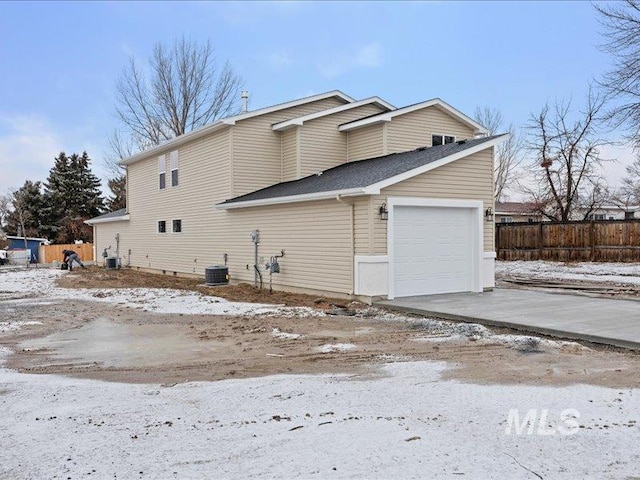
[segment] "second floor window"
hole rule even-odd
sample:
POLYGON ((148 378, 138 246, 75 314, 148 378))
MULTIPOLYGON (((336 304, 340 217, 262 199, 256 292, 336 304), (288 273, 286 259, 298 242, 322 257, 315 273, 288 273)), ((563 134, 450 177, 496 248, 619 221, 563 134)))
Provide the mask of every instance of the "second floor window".
POLYGON ((182 229, 181 228, 181 220, 179 219, 177 220, 173 220, 172 223, 172 229, 173 233, 180 233, 182 229))
POLYGON ((164 189, 166 186, 166 164, 165 157, 166 156, 162 155, 158 157, 158 162, 159 184, 159 189, 164 189))
POLYGON ((171 178, 171 186, 174 187, 178 186, 178 150, 171 152, 170 156, 171 178))
POLYGON ((166 221, 162 220, 163 221, 158 221, 158 233, 166 233, 166 221))
POLYGON ((432 135, 432 146, 436 146, 441 145, 453 143, 455 142, 455 138, 454 136, 442 135, 432 135))

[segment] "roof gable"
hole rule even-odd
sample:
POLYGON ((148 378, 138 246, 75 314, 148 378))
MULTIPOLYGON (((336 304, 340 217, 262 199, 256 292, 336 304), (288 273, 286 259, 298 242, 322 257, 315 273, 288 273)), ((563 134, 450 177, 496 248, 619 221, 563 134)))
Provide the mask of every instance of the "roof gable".
POLYGON ((319 118, 371 104, 375 104, 388 111, 395 110, 395 107, 387 102, 376 96, 355 102, 309 114, 277 123, 272 126, 272 130, 277 131, 285 131, 296 126, 303 125, 305 121, 310 121, 319 118))
POLYGON ((216 208, 226 209, 331 198, 338 195, 347 196, 379 194, 382 189, 491 147, 506 140, 509 134, 460 141, 455 143, 431 147, 424 147, 412 151, 392 154, 374 158, 347 163, 298 180, 281 183, 241 196, 230 199, 216 206, 216 208))
POLYGON ((214 121, 213 123, 206 125, 141 152, 121 161, 120 165, 129 165, 170 148, 176 148, 190 141, 200 138, 220 129, 227 128, 236 124, 237 122, 286 109, 330 98, 335 97, 343 101, 347 104, 355 102, 355 99, 337 90, 332 91, 303 98, 235 115, 214 121))
POLYGON ((388 122, 392 121, 395 117, 413 112, 419 110, 435 106, 468 126, 474 130, 476 134, 488 134, 486 128, 460 111, 456 109, 439 98, 435 98, 427 101, 397 109, 390 112, 386 112, 374 115, 361 119, 353 121, 340 125, 338 131, 350 131, 377 123, 388 122))

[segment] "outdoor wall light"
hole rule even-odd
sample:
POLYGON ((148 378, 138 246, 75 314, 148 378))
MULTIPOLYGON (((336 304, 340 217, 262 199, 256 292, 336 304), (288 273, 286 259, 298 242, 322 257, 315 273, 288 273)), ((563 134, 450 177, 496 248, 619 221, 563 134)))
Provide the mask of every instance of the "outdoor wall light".
POLYGON ((379 212, 381 220, 388 220, 388 212, 386 203, 383 203, 379 208, 379 212))
POLYGON ((485 218, 487 222, 489 222, 493 221, 493 211, 491 207, 490 207, 485 210, 485 218))

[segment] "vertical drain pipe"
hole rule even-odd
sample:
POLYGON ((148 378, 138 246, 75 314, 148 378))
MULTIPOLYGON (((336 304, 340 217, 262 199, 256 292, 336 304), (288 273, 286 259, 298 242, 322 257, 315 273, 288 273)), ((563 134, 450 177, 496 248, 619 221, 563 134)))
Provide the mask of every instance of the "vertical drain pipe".
POLYGON ((258 277, 260 273, 258 269, 258 254, 259 234, 259 230, 257 229, 251 232, 250 237, 254 245, 254 288, 258 286, 258 277))

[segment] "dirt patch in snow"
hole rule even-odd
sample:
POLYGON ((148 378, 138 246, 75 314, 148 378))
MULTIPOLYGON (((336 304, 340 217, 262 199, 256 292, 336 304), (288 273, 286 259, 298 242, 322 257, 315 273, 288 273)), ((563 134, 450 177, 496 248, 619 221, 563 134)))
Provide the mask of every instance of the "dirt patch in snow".
POLYGON ((162 314, 98 302, 64 300, 45 304, 0 304, 0 313, 7 322, 30 320, 18 330, 7 331, 0 335, 0 345, 15 352, 8 358, 7 367, 26 373, 58 374, 120 382, 173 384, 189 381, 207 381, 278 374, 333 373, 380 374, 378 366, 385 363, 418 360, 447 361, 453 366, 443 376, 469 382, 560 386, 581 383, 614 387, 640 387, 640 355, 601 348, 588 348, 574 342, 559 342, 545 339, 516 341, 480 326, 450 323, 426 319, 399 317, 374 309, 359 310, 355 316, 305 316, 253 315, 241 316, 162 314), (327 345, 351 345, 347 348, 327 349, 327 345))
POLYGON ((234 285, 211 287, 204 285, 203 279, 188 278, 148 273, 125 268, 116 270, 107 270, 96 267, 90 267, 85 270, 77 269, 57 280, 57 285, 63 288, 88 288, 93 289, 116 288, 168 288, 195 291, 205 295, 225 298, 230 301, 234 301, 292 306, 305 306, 322 309, 333 309, 336 305, 345 306, 348 301, 310 295, 274 291, 270 293, 267 288, 259 289, 248 283, 234 285))

